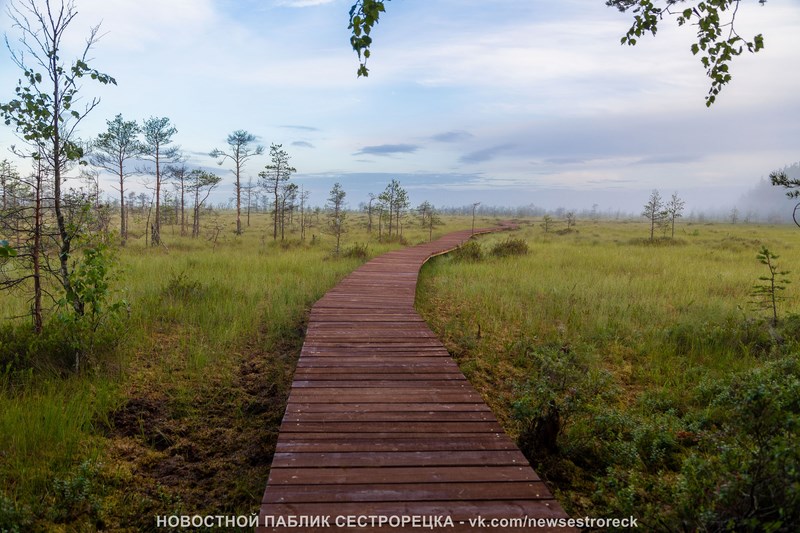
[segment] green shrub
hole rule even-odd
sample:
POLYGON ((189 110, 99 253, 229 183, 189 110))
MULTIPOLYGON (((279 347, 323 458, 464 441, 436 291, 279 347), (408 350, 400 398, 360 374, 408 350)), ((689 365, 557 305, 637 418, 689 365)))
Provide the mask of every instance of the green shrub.
POLYGON ((80 465, 77 472, 69 478, 63 479, 59 478, 54 480, 53 487, 55 502, 51 509, 52 517, 55 523, 74 523, 81 519, 88 519, 97 527, 102 527, 101 511, 102 511, 100 490, 103 485, 98 481, 99 475, 99 465, 86 461, 80 465))
POLYGON ((476 241, 470 240, 457 247, 452 253, 452 257, 457 261, 468 262, 477 262, 483 260, 484 256, 482 246, 476 241))
POLYGON ((397 243, 405 246, 410 244, 407 238, 403 235, 396 235, 398 234, 390 235, 384 235, 386 234, 380 236, 379 241, 383 243, 397 243))
POLYGON ((191 300, 203 298, 206 292, 206 288, 199 281, 189 279, 185 272, 181 272, 176 274, 173 273, 171 277, 163 287, 161 292, 163 297, 178 301, 186 302, 191 300))
POLYGON ((764 356, 770 354, 776 345, 776 339, 770 329, 767 320, 731 317, 721 322, 679 323, 666 329, 666 345, 672 346, 676 354, 683 355, 717 353, 728 351, 742 355, 764 356))
POLYGON ((502 257, 520 255, 526 255, 529 251, 529 247, 527 243, 524 239, 516 238, 509 238, 494 245, 491 251, 491 255, 498 257, 502 257))
POLYGON ((32 518, 29 510, 24 508, 20 508, 10 499, 0 493, 0 532, 7 533, 18 533, 29 530, 32 523, 32 518))
POLYGON ((93 331, 85 331, 85 324, 77 321, 63 321, 56 319, 51 319, 45 322, 42 334, 36 335, 30 325, 5 325, 0 328, 0 375, 6 379, 6 383, 12 385, 25 377, 27 371, 43 371, 65 376, 74 369, 76 354, 81 353, 86 357, 96 360, 98 356, 113 350, 119 342, 119 333, 106 326, 93 331))
POLYGON ((627 241, 629 245, 653 247, 661 247, 682 246, 687 244, 686 241, 669 237, 657 237, 653 239, 645 238, 634 238, 627 241))
POLYGON ((578 230, 570 228, 563 228, 556 231, 554 232, 558 235, 567 235, 573 233, 578 233, 578 230))
POLYGON ((677 519, 689 529, 751 531, 790 531, 800 520, 800 448, 796 445, 800 438, 800 359, 796 353, 769 362, 762 367, 738 373, 723 381, 709 380, 699 386, 700 400, 707 400, 710 426, 700 439, 700 452, 684 460, 676 493, 677 519))
POLYGON ((354 244, 345 250, 342 255, 347 258, 352 258, 356 259, 365 260, 369 257, 369 252, 367 244, 354 244))

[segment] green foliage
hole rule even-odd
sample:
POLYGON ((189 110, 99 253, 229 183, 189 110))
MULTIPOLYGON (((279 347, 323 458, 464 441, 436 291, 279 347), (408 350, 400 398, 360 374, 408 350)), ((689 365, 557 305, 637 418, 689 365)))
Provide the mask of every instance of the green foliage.
MULTIPOLYGON (((795 199, 800 197, 800 179, 794 178, 790 178, 788 174, 784 171, 775 171, 769 174, 772 186, 780 186, 788 189, 785 194, 789 198, 795 199)), ((794 206, 792 215, 794 223, 800 228, 800 224, 797 214, 800 207, 800 202, 794 206)))
POLYGON ((661 237, 654 237, 653 239, 647 238, 633 238, 628 240, 627 244, 635 246, 654 247, 669 247, 682 246, 687 244, 686 241, 679 239, 675 239, 663 236, 661 237))
MULTIPOLYGON (((675 16, 677 24, 681 26, 688 23, 694 24, 697 29, 697 41, 691 45, 692 55, 700 55, 701 62, 711 83, 705 104, 710 107, 715 101, 722 88, 732 80, 729 65, 733 58, 740 55, 746 50, 754 54, 764 48, 764 39, 760 33, 749 40, 742 38, 735 30, 735 17, 741 0, 712 0, 702 1, 678 11, 672 9, 678 2, 674 0, 667 0, 662 8, 651 0, 607 0, 606 5, 617 7, 621 11, 632 9, 634 16, 633 24, 621 40, 621 44, 635 45, 640 37, 648 33, 656 35, 660 21, 667 15, 675 16)), ((759 0, 763 5, 767 0, 759 0)))
POLYGON ((7 533, 20 533, 30 530, 32 523, 32 517, 29 509, 19 506, 12 500, 0 492, 0 532, 7 533))
POLYGON ((642 214, 649 222, 650 226, 650 240, 654 239, 655 228, 662 225, 667 221, 668 213, 658 190, 654 189, 644 207, 642 214))
POLYGON ((786 172, 782 171, 774 171, 770 173, 770 180, 772 185, 783 187, 790 190, 786 191, 786 196, 790 198, 795 198, 800 197, 800 179, 794 178, 790 178, 786 172))
POLYGON ((178 302, 187 302, 201 298, 206 294, 207 289, 200 281, 189 279, 185 271, 174 273, 163 287, 160 293, 165 297, 178 302))
POLYGON ((114 251, 105 244, 99 243, 93 246, 83 249, 83 261, 77 262, 70 276, 70 283, 72 290, 61 304, 72 304, 76 301, 80 301, 85 313, 95 325, 101 320, 104 315, 116 313, 126 305, 125 301, 109 302, 109 298, 112 294, 110 283, 112 271, 115 261, 114 251))
POLYGON ((17 251, 9 245, 8 241, 4 240, 0 240, 0 259, 5 259, 17 256, 17 251))
POLYGON ((528 457, 538 460, 558 450, 557 438, 564 428, 588 401, 602 397, 609 399, 614 393, 611 383, 610 375, 606 372, 593 370, 586 356, 566 344, 562 345, 540 346, 528 340, 519 340, 510 347, 509 354, 519 364, 524 366, 529 377, 517 392, 517 398, 512 407, 513 416, 521 426, 519 441, 521 449, 528 457))
POLYGON ((492 247, 490 254, 496 257, 501 257, 525 255, 529 252, 528 242, 520 238, 508 238, 496 244, 492 247))
MULTIPOLYGON (((72 108, 79 100, 80 80, 86 76, 102 84, 117 84, 114 78, 88 66, 86 55, 96 38, 97 27, 92 32, 83 55, 67 67, 58 56, 64 31, 72 21, 76 13, 71 4, 56 17, 51 14, 49 3, 44 13, 34 3, 22 9, 13 3, 9 6, 9 16, 22 33, 21 41, 24 52, 12 52, 13 61, 22 69, 25 83, 21 80, 15 90, 16 98, 6 103, 0 103, 0 114, 7 125, 13 125, 24 140, 37 147, 42 147, 50 143, 55 143, 54 152, 69 161, 74 161, 83 157, 83 148, 60 130, 69 119, 80 121, 96 104, 96 100, 82 112, 72 108), (44 76, 23 62, 29 58, 48 71, 44 76)), ((35 148, 31 155, 38 160, 42 156, 35 148)))
POLYGON ((434 226, 441 225, 442 222, 434 206, 430 202, 425 201, 416 208, 418 214, 421 227, 428 229, 428 233, 429 241, 432 241, 432 233, 434 226))
POLYGON ((51 368, 60 373, 65 373, 74 363, 74 351, 67 327, 49 324, 38 336, 29 325, 7 323, 0 326, 0 376, 7 380, 6 384, 13 384, 26 381, 27 372, 34 368, 38 369, 51 368))
POLYGON ((713 353, 734 353, 756 357, 765 357, 774 352, 776 348, 774 335, 765 321, 733 316, 723 321, 686 321, 678 322, 666 328, 664 334, 664 345, 671 348, 676 355, 683 356, 691 355, 700 357, 704 354, 713 353))
POLYGON ((481 244, 474 240, 469 240, 461 245, 451 252, 451 254, 455 261, 462 262, 478 262, 483 260, 484 254, 481 244))
POLYGON ((684 460, 676 488, 677 518, 687 527, 707 530, 764 531, 788 531, 800 521, 800 449, 797 444, 800 433, 800 361, 796 353, 774 360, 761 367, 735 374, 724 381, 710 380, 700 384, 697 390, 698 400, 708 405, 704 427, 699 439, 699 451, 684 460))
POLYGON ((365 260, 369 258, 369 249, 367 243, 360 244, 356 243, 348 248, 343 252, 342 256, 346 258, 352 258, 361 260, 365 260))
POLYGON ((326 231, 335 237, 336 241, 334 251, 334 255, 339 255, 340 251, 340 242, 342 234, 346 233, 347 229, 346 221, 347 215, 344 200, 347 194, 337 181, 331 189, 326 206, 328 209, 326 231))
POLYGON ((765 276, 760 276, 758 279, 764 283, 754 285, 750 295, 757 299, 751 302, 759 308, 771 311, 771 322, 774 327, 778 322, 778 317, 777 304, 786 298, 781 293, 786 290, 786 285, 790 283, 789 279, 785 277, 789 274, 789 271, 780 271, 774 261, 780 257, 770 252, 766 246, 762 246, 761 251, 756 255, 759 262, 767 267, 769 274, 765 276))
POLYGON ((278 234, 278 230, 285 213, 281 211, 281 207, 280 194, 283 186, 291 178, 291 174, 297 172, 294 167, 289 166, 290 155, 282 148, 282 144, 276 144, 272 143, 270 147, 270 154, 271 164, 266 165, 260 173, 258 182, 259 186, 265 189, 273 198, 273 240, 277 240, 278 234))
POLYGON ((53 483, 55 502, 51 510, 54 523, 74 523, 85 516, 97 527, 102 527, 102 511, 100 491, 103 485, 98 481, 100 465, 85 460, 73 475, 67 478, 56 478, 53 483))
POLYGON ((237 130, 229 134, 226 141, 230 148, 230 152, 225 152, 216 148, 209 153, 210 156, 218 159, 217 164, 222 165, 227 158, 235 165, 232 171, 235 176, 236 206, 237 211, 236 230, 237 235, 242 233, 241 216, 241 195, 242 189, 241 178, 241 174, 244 164, 251 158, 255 156, 260 155, 265 151, 263 145, 257 145, 254 149, 249 146, 256 141, 256 136, 244 130, 237 130))
POLYGON ((123 299, 114 299, 115 294, 111 287, 113 269, 115 262, 115 255, 113 250, 103 243, 97 243, 83 249, 83 257, 81 261, 76 261, 70 273, 70 289, 58 303, 60 311, 56 315, 57 322, 69 341, 67 344, 74 352, 73 368, 77 372, 87 363, 86 358, 111 351, 123 337, 123 330, 119 323, 122 313, 128 309, 128 303, 123 299))
POLYGON ((381 14, 385 12, 384 0, 358 0, 351 8, 349 14, 349 24, 348 29, 352 29, 352 34, 350 40, 353 50, 357 52, 360 64, 357 73, 358 77, 368 77, 368 71, 366 63, 370 56, 370 47, 372 43, 372 39, 370 35, 373 28, 378 22, 381 14))
POLYGON ((549 215, 544 215, 542 221, 540 225, 544 231, 545 233, 549 233, 550 229, 554 226, 554 222, 553 218, 549 215))

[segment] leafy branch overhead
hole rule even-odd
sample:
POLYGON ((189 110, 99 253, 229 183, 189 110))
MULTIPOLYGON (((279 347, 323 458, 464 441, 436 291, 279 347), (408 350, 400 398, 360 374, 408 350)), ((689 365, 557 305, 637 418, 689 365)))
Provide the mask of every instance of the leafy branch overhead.
MULTIPOLYGON (((770 174, 771 185, 776 186, 780 186, 787 189, 786 194, 787 197, 793 199, 800 197, 800 179, 792 178, 784 171, 775 171, 770 174)), ((798 210, 800 210, 800 201, 795 206, 792 215, 794 223, 800 228, 800 220, 798 220, 798 210)))
MULTIPOLYGON (((656 35, 660 22, 667 16, 674 17, 678 25, 693 24, 697 29, 697 41, 691 45, 691 53, 699 57, 712 84, 706 97, 706 105, 711 106, 724 86, 731 81, 730 62, 745 51, 756 53, 764 47, 764 38, 760 33, 749 40, 736 33, 735 22, 741 0, 710 0, 688 3, 684 0, 606 0, 606 5, 624 12, 630 11, 634 14, 632 26, 621 39, 622 44, 635 45, 641 37, 648 33, 656 35)), ((350 8, 348 28, 353 31, 350 39, 353 50, 358 54, 359 64, 357 75, 367 77, 368 71, 366 64, 371 55, 370 48, 373 42, 371 31, 385 11, 385 0, 359 0, 350 8)), ((767 0, 757 0, 762 6, 767 0)))
POLYGON ((380 14, 385 12, 384 0, 358 0, 351 8, 349 14, 349 24, 348 29, 352 29, 352 35, 350 39, 353 49, 357 52, 359 59, 359 67, 357 71, 358 76, 368 77, 368 71, 366 63, 370 56, 370 47, 372 43, 372 39, 370 35, 372 29, 379 21, 380 14))
MULTIPOLYGON (((630 10, 634 13, 634 21, 627 33, 621 40, 621 44, 635 45, 640 37, 648 33, 656 35, 660 21, 667 15, 675 17, 678 25, 693 24, 697 29, 697 41, 690 46, 693 55, 698 55, 711 81, 711 86, 706 97, 706 105, 710 107, 722 89, 732 78, 729 65, 733 58, 740 55, 746 50, 751 53, 756 53, 764 47, 763 35, 759 34, 748 40, 739 35, 734 27, 741 0, 707 0, 678 10, 676 4, 687 6, 685 0, 665 0, 666 5, 661 7, 651 0, 607 0, 606 5, 615 7, 624 12, 630 10)), ((764 5, 767 0, 758 0, 759 4, 764 5)))

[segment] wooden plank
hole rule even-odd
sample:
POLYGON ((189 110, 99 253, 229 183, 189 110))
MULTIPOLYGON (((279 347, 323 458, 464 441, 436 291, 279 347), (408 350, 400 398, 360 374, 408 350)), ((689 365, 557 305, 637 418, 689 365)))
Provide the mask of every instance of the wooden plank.
POLYGON ((540 481, 534 471, 527 466, 464 466, 458 465, 443 467, 380 467, 346 468, 339 467, 298 469, 294 468, 278 468, 271 474, 270 482, 281 485, 311 485, 315 484, 336 485, 366 484, 415 483, 456 483, 479 482, 528 481, 534 482, 540 481))
POLYGON ((284 418, 284 422, 301 422, 305 423, 322 422, 438 422, 436 423, 467 421, 495 421, 494 416, 489 412, 462 411, 458 412, 434 411, 419 411, 411 413, 405 412, 383 412, 364 411, 360 412, 310 412, 293 413, 287 412, 284 418))
POLYGON ((402 434, 406 432, 415 433, 467 433, 502 432, 500 425, 494 420, 488 421, 423 422, 406 421, 402 422, 316 422, 312 423, 284 421, 281 427, 281 432, 317 432, 360 433, 364 434, 375 433, 393 433, 402 434))
POLYGON ((274 450, 281 452, 288 452, 361 451, 365 452, 442 451, 450 450, 461 451, 507 450, 517 450, 516 445, 500 433, 487 434, 479 433, 460 433, 445 435, 431 435, 427 433, 404 433, 401 437, 394 433, 374 433, 370 434, 350 433, 281 433, 274 450))
POLYGON ((434 466, 528 466, 527 461, 519 450, 458 450, 454 451, 426 451, 386 453, 380 452, 338 452, 311 454, 275 453, 273 460, 273 468, 354 467, 359 468, 367 467, 434 466))
POLYGON ((305 412, 311 413, 315 412, 326 413, 342 412, 351 413, 382 413, 397 412, 409 414, 420 411, 450 413, 464 411, 473 412, 492 413, 484 403, 437 403, 433 404, 427 403, 411 403, 407 402, 397 403, 372 403, 368 404, 348 403, 321 404, 290 402, 287 407, 286 414, 305 412))
POLYGON ((340 502, 410 501, 439 501, 454 500, 463 501, 476 500, 480 501, 518 499, 552 499, 552 495, 543 482, 521 481, 506 481, 500 482, 466 483, 404 483, 333 485, 314 484, 310 485, 280 485, 280 490, 266 495, 263 503, 340 502))
POLYGON ((436 387, 440 391, 461 390, 470 387, 469 382, 465 379, 448 379, 414 376, 414 379, 409 378, 402 380, 370 379, 372 380, 320 379, 312 380, 298 379, 293 383, 293 387, 310 389, 315 388, 335 388, 340 389, 363 388, 379 388, 383 389, 418 388, 427 386, 436 387))

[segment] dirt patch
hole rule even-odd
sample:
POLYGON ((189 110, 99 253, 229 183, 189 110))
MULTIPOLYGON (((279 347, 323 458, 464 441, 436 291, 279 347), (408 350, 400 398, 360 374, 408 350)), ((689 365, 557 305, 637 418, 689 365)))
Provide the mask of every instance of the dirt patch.
POLYGON ((127 401, 111 415, 108 433, 107 484, 114 488, 106 500, 107 522, 111 530, 154 531, 156 515, 180 515, 248 514, 257 510, 266 484, 301 342, 300 337, 286 341, 274 350, 267 352, 255 340, 242 351, 202 373, 203 380, 179 370, 171 373, 170 380, 155 381, 137 380, 127 401))

